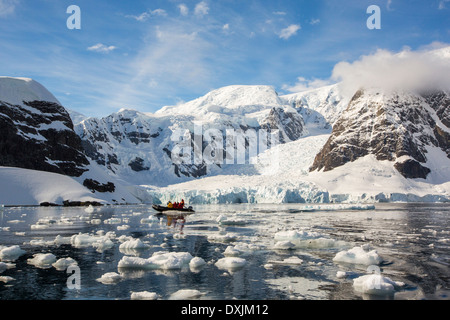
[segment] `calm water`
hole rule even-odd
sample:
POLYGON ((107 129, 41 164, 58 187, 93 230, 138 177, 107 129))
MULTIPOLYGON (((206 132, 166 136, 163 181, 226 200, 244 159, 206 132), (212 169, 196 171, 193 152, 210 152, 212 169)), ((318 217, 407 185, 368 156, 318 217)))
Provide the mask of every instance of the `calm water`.
POLYGON ((196 207, 197 213, 176 224, 168 225, 167 217, 157 217, 149 206, 128 206, 97 208, 92 212, 86 212, 84 208, 6 208, 0 211, 0 250, 17 244, 25 253, 9 264, 9 268, 0 274, 0 279, 11 276, 7 282, 0 281, 0 300, 25 299, 55 300, 66 299, 131 299, 131 292, 155 292, 161 300, 169 299, 172 294, 181 289, 199 290, 203 294, 200 299, 286 300, 291 299, 365 299, 378 298, 355 292, 352 280, 367 273, 367 266, 338 264, 331 260, 340 251, 369 243, 383 259, 381 266, 382 275, 406 284, 393 295, 381 298, 396 299, 450 299, 450 204, 377 204, 375 210, 335 210, 336 206, 322 206, 311 212, 301 212, 302 205, 205 205, 196 207), (207 264, 197 270, 186 266, 174 270, 118 269, 118 262, 126 255, 147 258, 160 251, 167 252, 189 252, 192 256, 203 258, 207 264), (70 257, 77 261, 80 271, 80 289, 69 289, 67 283, 68 275, 65 270, 37 267, 26 262, 36 253, 52 253, 57 259, 70 257), (289 250, 276 249, 274 236, 278 231, 307 230, 333 241, 331 245, 312 243, 289 250), (247 263, 239 269, 221 269, 214 263, 224 257, 225 250, 236 245, 248 245, 241 256, 247 263), (69 241, 71 236, 81 234, 99 237, 110 232, 110 247, 101 247, 89 244, 80 247, 69 241), (139 239, 148 246, 143 250, 125 251, 118 248, 122 242, 130 238, 139 239), (120 273, 120 279, 112 284, 101 283, 97 280, 108 272, 120 273), (292 257, 303 260, 300 264, 282 263, 292 257), (346 278, 337 277, 337 271, 346 271, 346 278))

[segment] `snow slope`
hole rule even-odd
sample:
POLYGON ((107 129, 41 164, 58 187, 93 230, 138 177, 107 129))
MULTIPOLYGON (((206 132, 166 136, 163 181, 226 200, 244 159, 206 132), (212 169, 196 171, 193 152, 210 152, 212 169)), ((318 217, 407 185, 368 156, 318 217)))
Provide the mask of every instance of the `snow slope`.
MULTIPOLYGON (((87 154, 90 158, 106 168, 112 176, 137 184, 148 184, 160 186, 188 181, 199 177, 233 172, 234 166, 200 163, 190 162, 174 165, 170 153, 178 142, 176 132, 188 132, 193 140, 194 135, 201 135, 202 143, 199 147, 204 149, 207 144, 204 138, 205 132, 211 128, 220 133, 225 141, 227 130, 255 130, 263 129, 279 133, 283 142, 297 139, 307 134, 302 117, 296 110, 281 99, 271 86, 230 86, 215 90, 198 99, 176 106, 165 107, 154 114, 143 113, 128 109, 124 109, 100 119, 93 118, 85 119, 75 126, 75 130, 82 140, 87 154)), ((247 137, 247 142, 257 144, 251 137, 247 137)))
MULTIPOLYGON (((93 193, 84 186, 82 182, 87 176, 76 178, 48 172, 10 167, 0 167, 0 204, 17 206, 20 205, 38 205, 43 202, 49 202, 61 205, 65 200, 74 201, 93 201, 106 204, 115 203, 140 203, 140 201, 127 189, 120 185, 116 185, 116 191, 113 193, 93 193)), ((89 173, 89 178, 95 178, 103 182, 106 174, 92 167, 89 173)), ((132 188, 131 192, 136 193, 132 188)))
POLYGON ((39 83, 34 80, 27 78, 19 78, 5 77, 1 76, 0 79, 0 100, 11 104, 16 105, 24 106, 23 101, 29 102, 34 101, 43 101, 55 103, 60 105, 60 102, 43 86, 39 83))
POLYGON ((430 149, 434 157, 430 157, 435 174, 431 174, 425 179, 406 179, 394 167, 394 163, 389 161, 379 161, 372 154, 327 172, 308 172, 315 156, 330 135, 321 135, 302 138, 300 140, 277 146, 258 157, 258 162, 255 166, 257 173, 252 175, 226 175, 214 177, 207 177, 184 183, 171 185, 165 188, 146 187, 154 201, 163 203, 175 199, 179 200, 183 198, 188 204, 211 203, 215 204, 222 203, 323 203, 331 202, 352 203, 363 202, 370 203, 384 201, 423 202, 431 202, 450 201, 450 172, 446 155, 438 148, 430 149))

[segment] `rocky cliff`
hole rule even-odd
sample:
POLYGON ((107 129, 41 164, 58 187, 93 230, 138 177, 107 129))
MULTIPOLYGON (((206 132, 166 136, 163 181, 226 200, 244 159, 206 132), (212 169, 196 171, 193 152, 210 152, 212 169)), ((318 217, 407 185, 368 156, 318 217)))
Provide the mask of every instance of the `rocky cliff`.
POLYGON ((322 149, 317 155, 310 170, 321 170, 328 171, 369 154, 375 155, 377 160, 382 161, 386 160, 395 162, 395 167, 405 178, 426 178, 431 171, 426 165, 428 158, 428 148, 433 146, 442 149, 450 159, 449 149, 450 145, 449 108, 449 94, 441 91, 422 94, 407 92, 393 92, 389 93, 374 89, 361 89, 353 97, 349 104, 335 124, 331 135, 322 149))
POLYGON ((67 112, 52 95, 47 92, 31 79, 23 79, 0 78, 0 100, 0 166, 7 166, 46 171, 77 177, 82 175, 87 169, 89 162, 83 151, 80 138, 74 131, 72 120, 67 112), (22 95, 21 99, 36 99, 34 100, 18 100, 13 98, 22 95))

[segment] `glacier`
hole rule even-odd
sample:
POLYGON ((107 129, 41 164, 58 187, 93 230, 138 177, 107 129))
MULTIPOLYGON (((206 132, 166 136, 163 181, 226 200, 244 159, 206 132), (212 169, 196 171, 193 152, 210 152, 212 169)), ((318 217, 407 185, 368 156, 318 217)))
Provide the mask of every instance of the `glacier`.
MULTIPOLYGON (((80 177, 57 176, 34 170, 0 167, 0 176, 6 183, 1 186, 3 194, 0 203, 8 205, 21 204, 32 205, 44 202, 60 202, 69 197, 108 204, 121 203, 165 203, 170 200, 184 200, 190 204, 266 203, 363 203, 386 202, 450 202, 450 162, 447 148, 449 134, 446 104, 449 99, 449 92, 428 95, 413 93, 381 94, 375 88, 365 91, 364 99, 343 96, 341 84, 337 84, 289 95, 279 95, 273 87, 264 85, 233 85, 213 90, 200 98, 173 106, 166 106, 154 113, 147 113, 125 108, 104 118, 90 118, 73 111, 67 110, 90 164, 84 165, 86 172, 80 177), (178 142, 173 140, 174 132, 183 131, 192 139, 194 146, 204 151, 209 141, 197 140, 196 130, 199 126, 203 132, 211 128, 223 133, 223 143, 228 143, 226 134, 227 130, 266 130, 279 136, 279 142, 252 156, 248 155, 245 164, 224 164, 200 162, 173 163, 173 151, 178 142), (383 124, 388 120, 395 124, 394 131, 402 133, 405 128, 415 128, 408 141, 418 146, 424 162, 420 164, 431 171, 425 178, 409 179, 400 174, 396 165, 415 159, 416 155, 399 153, 391 158, 369 152, 349 161, 340 163, 331 170, 310 170, 319 156, 328 157, 325 147, 334 141, 340 142, 332 151, 343 155, 354 147, 356 141, 364 145, 363 138, 370 142, 383 132, 383 124), (116 192, 109 194, 93 193, 82 185, 86 178, 115 182, 116 192), (403 109, 407 109, 418 105, 417 123, 412 119, 399 123, 403 109), (382 104, 384 120, 379 118, 375 108, 369 109, 370 104, 382 104), (336 125, 348 124, 346 131, 340 137, 336 125), (362 137, 358 128, 369 129, 362 137)), ((0 77, 0 100, 9 104, 17 104, 25 108, 32 108, 23 101, 38 99, 59 104, 58 100, 41 85, 31 79, 0 77)), ((68 129, 61 122, 36 126, 41 129, 58 130, 68 129)), ((253 137, 245 136, 246 147, 255 143, 253 137)), ((27 139, 43 140, 27 132, 27 139)), ((229 159, 231 153, 226 148, 223 159, 229 159)), ((47 164, 58 165, 56 161, 47 158, 47 164)))

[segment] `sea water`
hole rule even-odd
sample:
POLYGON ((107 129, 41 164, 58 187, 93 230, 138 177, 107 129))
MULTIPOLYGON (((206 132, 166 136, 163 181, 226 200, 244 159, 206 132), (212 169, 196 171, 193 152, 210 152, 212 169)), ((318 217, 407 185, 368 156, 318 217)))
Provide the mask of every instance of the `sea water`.
POLYGON ((450 206, 446 204, 384 204, 371 206, 323 205, 310 206, 301 204, 277 205, 196 205, 196 213, 188 216, 158 216, 150 206, 112 206, 92 208, 45 208, 41 207, 5 208, 0 211, 0 300, 30 300, 113 299, 128 300, 136 297, 166 300, 171 299, 274 300, 421 299, 450 299, 450 206), (361 291, 361 278, 375 272, 379 276, 401 285, 386 291, 361 291), (367 265, 362 258, 369 253, 376 258, 367 265), (337 255, 346 257, 347 261, 338 261, 337 255))

